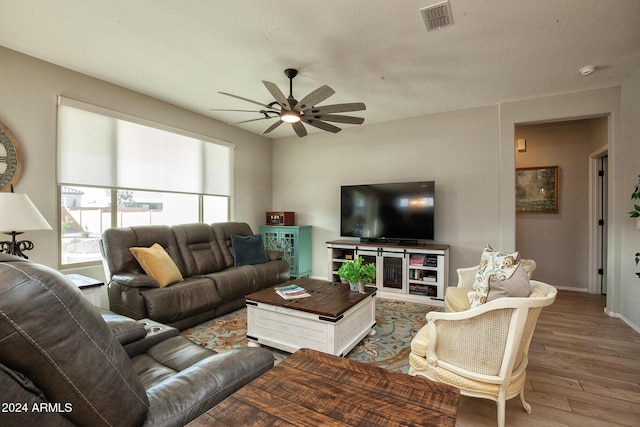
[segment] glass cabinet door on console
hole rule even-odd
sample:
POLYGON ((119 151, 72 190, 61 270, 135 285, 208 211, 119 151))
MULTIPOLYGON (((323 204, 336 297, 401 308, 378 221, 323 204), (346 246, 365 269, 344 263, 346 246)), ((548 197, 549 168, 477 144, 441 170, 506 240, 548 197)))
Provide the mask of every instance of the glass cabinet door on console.
POLYGON ((405 267, 405 260, 406 258, 404 254, 392 253, 382 251, 381 258, 382 267, 380 270, 379 274, 381 274, 379 289, 384 290, 398 292, 405 292, 403 284, 403 274, 405 267))
POLYGON ((375 250, 357 249, 357 256, 363 257, 365 263, 372 263, 376 265, 376 280, 374 282, 379 290, 385 290, 393 292, 404 292, 403 278, 403 274, 405 267, 405 255, 402 253, 398 253, 375 250))
POLYGON ((262 236, 266 250, 282 251, 284 259, 290 265, 291 277, 299 277, 303 276, 310 277, 312 268, 311 265, 311 226, 261 226, 261 230, 262 236))

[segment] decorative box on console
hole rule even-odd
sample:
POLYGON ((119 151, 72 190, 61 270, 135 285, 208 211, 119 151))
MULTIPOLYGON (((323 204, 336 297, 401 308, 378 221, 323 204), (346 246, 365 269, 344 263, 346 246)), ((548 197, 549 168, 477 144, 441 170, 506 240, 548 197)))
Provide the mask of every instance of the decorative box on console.
POLYGON ((266 212, 266 225, 280 225, 291 226, 295 225, 295 212, 266 212))

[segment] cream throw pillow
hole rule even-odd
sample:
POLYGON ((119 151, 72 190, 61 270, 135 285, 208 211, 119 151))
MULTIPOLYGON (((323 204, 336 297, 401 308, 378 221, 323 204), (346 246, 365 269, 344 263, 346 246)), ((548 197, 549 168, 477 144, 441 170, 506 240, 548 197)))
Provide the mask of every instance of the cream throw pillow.
POLYGON ((183 277, 175 264, 168 254, 160 244, 156 243, 149 248, 139 247, 133 247, 129 249, 147 275, 156 280, 161 288, 182 281, 183 277))
POLYGON ((519 265, 519 252, 507 253, 495 251, 491 246, 487 245, 483 252, 478 270, 475 277, 473 288, 474 290, 468 293, 470 304, 470 308, 475 308, 487 302, 490 287, 489 282, 491 277, 501 281, 509 279, 516 270, 519 265))

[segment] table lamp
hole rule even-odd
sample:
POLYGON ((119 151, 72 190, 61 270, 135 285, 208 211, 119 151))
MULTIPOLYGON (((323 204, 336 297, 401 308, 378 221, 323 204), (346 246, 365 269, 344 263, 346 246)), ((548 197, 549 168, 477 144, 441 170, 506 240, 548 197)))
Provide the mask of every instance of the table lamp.
POLYGON ((26 194, 14 193, 11 185, 11 192, 0 192, 0 231, 4 233, 12 236, 12 241, 0 241, 0 251, 25 258, 29 258, 22 251, 33 249, 34 245, 31 241, 27 240, 16 241, 16 236, 26 231, 43 230, 51 230, 51 227, 26 194))

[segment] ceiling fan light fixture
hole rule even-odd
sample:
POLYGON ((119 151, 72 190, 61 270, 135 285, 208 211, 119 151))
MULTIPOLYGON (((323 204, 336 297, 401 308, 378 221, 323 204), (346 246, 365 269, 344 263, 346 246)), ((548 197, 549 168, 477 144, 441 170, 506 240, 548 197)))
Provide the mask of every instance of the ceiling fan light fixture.
POLYGON ((289 123, 296 123, 300 121, 301 119, 300 115, 297 111, 291 110, 286 110, 288 111, 283 111, 280 116, 281 121, 283 121, 289 123))
POLYGON ((297 69, 289 68, 284 70, 285 75, 289 80, 289 97, 285 96, 275 83, 263 80, 263 84, 274 100, 267 104, 261 102, 224 92, 219 93, 261 106, 261 110, 257 111, 241 110, 221 110, 225 111, 240 111, 260 113, 263 117, 241 121, 233 124, 238 124, 262 120, 279 119, 265 130, 263 134, 270 133, 284 122, 291 124, 292 128, 299 137, 307 136, 306 124, 328 132, 336 133, 342 130, 329 122, 352 124, 360 124, 364 123, 364 118, 335 114, 331 114, 366 110, 365 103, 357 102, 328 105, 314 107, 333 95, 335 91, 327 85, 323 85, 309 93, 298 102, 293 94, 293 79, 298 73, 297 69))

